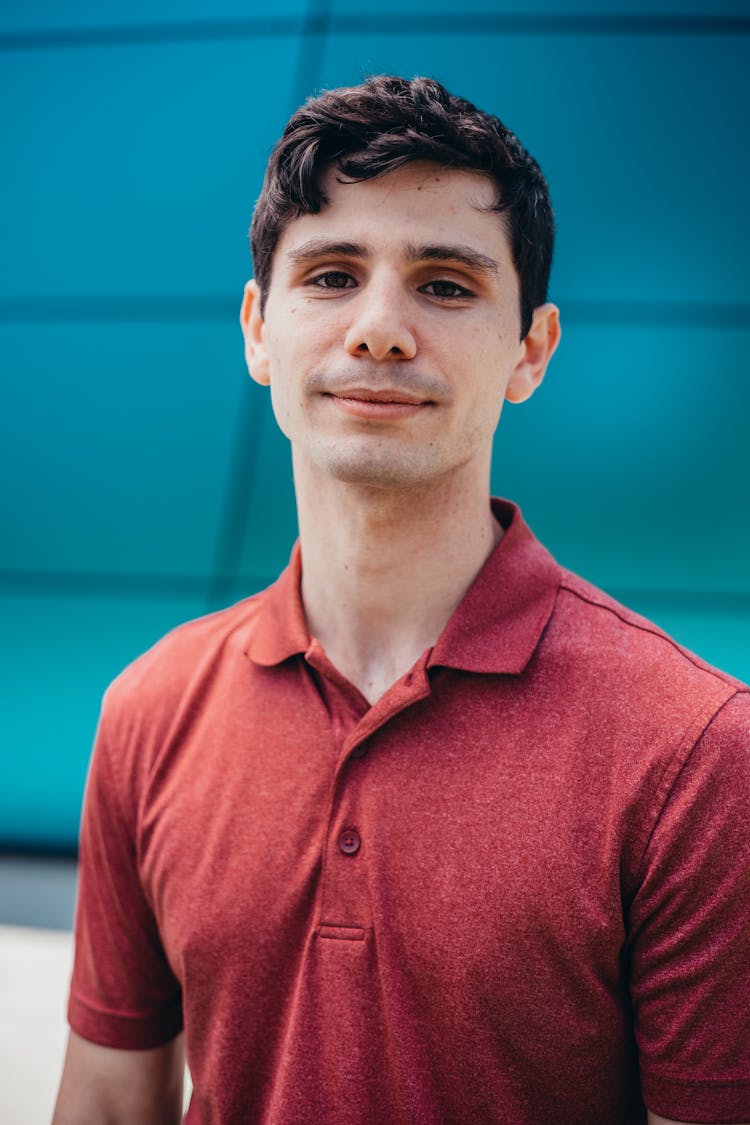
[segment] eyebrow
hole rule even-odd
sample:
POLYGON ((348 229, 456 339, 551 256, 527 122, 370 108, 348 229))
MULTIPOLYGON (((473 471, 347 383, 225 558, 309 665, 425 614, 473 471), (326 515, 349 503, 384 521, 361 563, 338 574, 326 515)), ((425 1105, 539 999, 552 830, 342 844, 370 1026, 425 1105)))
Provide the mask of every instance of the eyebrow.
MULTIPOLYGON (((424 261, 454 262, 459 263, 478 273, 495 275, 499 273, 498 264, 494 259, 464 244, 425 244, 407 243, 405 248, 407 260, 413 263, 424 261)), ((367 259, 371 257, 371 251, 365 246, 352 242, 311 239, 288 252, 288 259, 292 264, 301 265, 326 257, 343 257, 367 259)))
POLYGON ((407 255, 410 261, 414 262, 423 261, 435 261, 458 262, 479 273, 498 275, 499 271, 497 262, 492 258, 464 244, 448 244, 426 245, 409 244, 407 248, 407 255))
POLYGON ((292 264, 304 264, 325 257, 367 257, 368 255, 364 247, 352 242, 340 242, 321 239, 312 239, 289 251, 287 257, 292 264))

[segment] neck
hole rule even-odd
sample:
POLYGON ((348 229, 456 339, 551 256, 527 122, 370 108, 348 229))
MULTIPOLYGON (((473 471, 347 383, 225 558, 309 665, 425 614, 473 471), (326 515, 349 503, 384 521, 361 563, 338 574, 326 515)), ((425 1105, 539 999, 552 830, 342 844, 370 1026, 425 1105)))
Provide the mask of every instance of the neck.
POLYGON ((402 491, 356 486, 329 478, 317 481, 314 474, 295 473, 302 554, 302 595, 310 631, 342 674, 372 703, 413 665, 426 648, 431 647, 503 533, 490 510, 488 479, 479 487, 464 488, 455 478, 427 488, 402 491))

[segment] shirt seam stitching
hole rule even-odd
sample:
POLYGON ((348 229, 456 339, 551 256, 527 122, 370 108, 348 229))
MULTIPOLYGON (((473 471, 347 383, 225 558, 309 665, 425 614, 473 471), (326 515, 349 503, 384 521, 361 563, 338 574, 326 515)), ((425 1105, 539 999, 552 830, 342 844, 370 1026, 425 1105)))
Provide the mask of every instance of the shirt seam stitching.
MULTIPOLYGON (((712 700, 709 705, 711 710, 695 736, 691 735, 694 723, 702 720, 702 712, 698 711, 691 722, 687 727, 661 772, 656 786, 654 798, 654 817, 640 854, 636 882, 638 886, 643 881, 647 855, 653 837, 680 777, 705 734, 724 709, 734 698, 744 693, 734 691, 720 702, 712 700), (671 769, 681 757, 678 766, 670 782, 665 781, 671 769)), ((725 688, 731 688, 732 684, 724 684, 725 688)))
POLYGON ((587 596, 568 582, 564 573, 560 582, 560 589, 564 589, 579 600, 610 613, 627 626, 636 630, 653 636, 667 643, 697 669, 704 672, 728 687, 734 687, 737 692, 750 693, 750 687, 726 673, 711 667, 682 646, 675 640, 656 626, 651 626, 634 621, 624 614, 615 606, 610 605, 596 598, 587 596))
POLYGON ((650 1081, 659 1081, 664 1080, 686 1086, 744 1086, 750 1084, 750 1077, 730 1077, 724 1078, 706 1077, 702 1078, 686 1077, 683 1073, 662 1071, 654 1069, 642 1067, 642 1074, 650 1081))

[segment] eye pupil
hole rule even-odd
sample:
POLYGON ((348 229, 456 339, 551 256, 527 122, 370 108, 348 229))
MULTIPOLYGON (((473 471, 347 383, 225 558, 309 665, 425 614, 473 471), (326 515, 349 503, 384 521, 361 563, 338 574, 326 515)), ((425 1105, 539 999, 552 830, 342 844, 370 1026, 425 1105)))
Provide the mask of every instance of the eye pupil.
POLYGON ((456 283, 448 280, 436 280, 430 283, 430 287, 433 296, 440 298, 449 298, 460 297, 466 295, 466 291, 463 287, 456 283))
POLYGON ((341 271, 328 271, 322 278, 326 287, 333 288, 345 288, 348 282, 348 275, 341 271))

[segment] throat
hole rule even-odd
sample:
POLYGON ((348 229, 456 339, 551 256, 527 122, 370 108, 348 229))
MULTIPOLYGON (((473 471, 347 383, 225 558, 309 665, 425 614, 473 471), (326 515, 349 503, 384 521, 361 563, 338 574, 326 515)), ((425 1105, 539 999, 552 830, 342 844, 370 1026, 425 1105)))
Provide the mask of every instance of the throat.
POLYGON ((370 660, 363 660, 342 650, 326 651, 326 656, 340 674, 357 689, 370 706, 374 705, 393 685, 403 678, 421 661, 425 660, 433 642, 425 645, 415 645, 411 650, 407 649, 398 652, 388 649, 379 654, 372 654, 370 660))
POLYGON ((368 503, 361 490, 339 489, 337 506, 323 504, 327 489, 320 488, 317 503, 299 506, 302 563, 302 600, 309 630, 336 669, 372 703, 407 673, 438 638, 503 533, 491 511, 488 490, 470 495, 443 496, 405 507, 399 503, 368 503))

